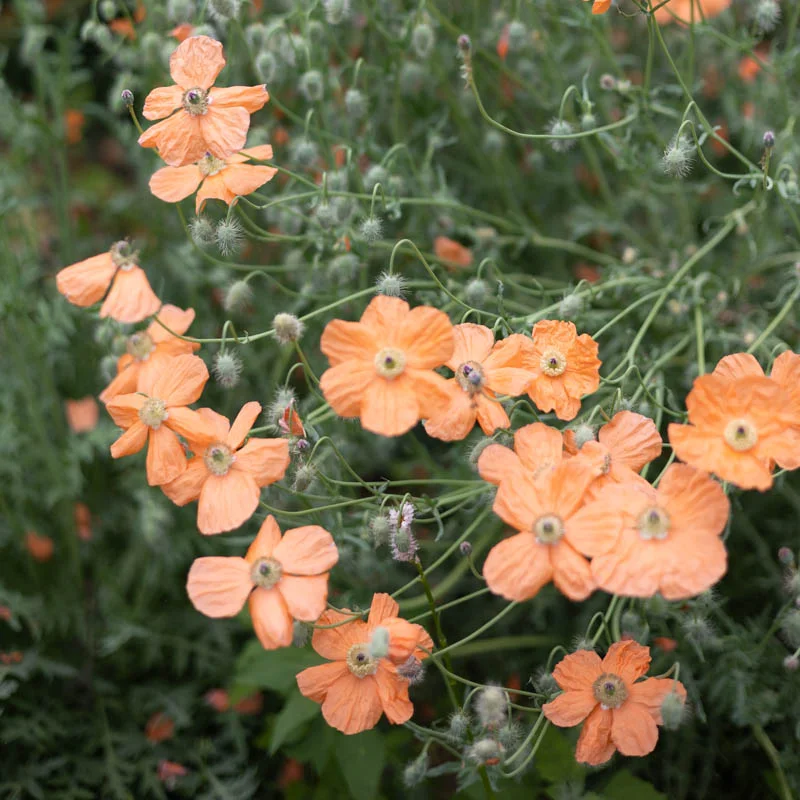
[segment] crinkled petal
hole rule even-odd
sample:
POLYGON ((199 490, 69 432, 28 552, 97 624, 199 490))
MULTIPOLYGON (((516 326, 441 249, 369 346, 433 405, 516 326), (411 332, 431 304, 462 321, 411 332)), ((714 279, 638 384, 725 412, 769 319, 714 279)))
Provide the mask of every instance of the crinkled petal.
POLYGON ((149 127, 138 139, 139 145, 146 148, 156 148, 160 157, 170 166, 178 167, 193 164, 204 157, 208 148, 198 118, 181 109, 165 119, 149 127))
POLYGON ((472 323, 463 323, 452 327, 454 347, 452 355, 446 364, 449 368, 455 371, 460 365, 468 361, 474 361, 482 364, 490 354, 495 343, 494 333, 485 326, 472 323))
POLYGON ((613 711, 612 734, 612 741, 621 754, 629 756, 645 756, 654 750, 658 739, 658 731, 656 723, 646 708, 636 703, 626 701, 618 708, 613 711))
POLYGON ((344 661, 348 651, 353 645, 368 642, 370 637, 370 631, 366 623, 358 617, 331 610, 326 610, 317 621, 317 626, 312 635, 312 646, 317 653, 323 657, 330 660, 344 661))
POLYGON ((197 525, 200 532, 207 535, 225 532, 239 527, 250 518, 257 508, 260 495, 259 488, 250 474, 231 469, 225 476, 209 475, 203 486, 199 499, 197 525))
POLYGON ((272 557, 275 549, 281 540, 281 532, 278 524, 273 515, 268 515, 265 519, 260 527, 256 537, 249 547, 245 557, 248 562, 252 565, 258 559, 272 557))
POLYGON ((250 565, 241 557, 203 557, 195 560, 190 569, 187 581, 187 592, 192 603, 196 609, 205 615, 213 618, 232 617, 239 613, 253 588, 250 573, 250 565))
POLYGON ((599 705, 586 719, 577 744, 575 756, 577 762, 596 766, 607 762, 611 757, 616 749, 611 737, 613 718, 613 712, 609 710, 603 710, 599 705))
POLYGON ((305 669, 296 676, 298 688, 303 695, 315 702, 322 703, 330 690, 340 679, 345 678, 351 674, 343 661, 335 661, 305 669))
POLYGON ((170 360, 154 378, 151 385, 141 385, 139 389, 149 396, 160 399, 165 402, 168 408, 172 406, 186 406, 196 401, 201 395, 209 376, 208 370, 202 359, 197 356, 185 354, 170 360))
POLYGON ((147 441, 148 431, 148 427, 137 420, 111 445, 110 452, 113 458, 118 458, 134 454, 140 451, 145 445, 147 441))
POLYGON ((288 439, 265 439, 251 438, 236 454, 236 459, 231 468, 231 472, 241 472, 249 474, 259 487, 265 487, 283 478, 290 462, 288 439))
POLYGON ((146 468, 148 484, 152 486, 159 486, 175 479, 186 469, 188 463, 184 449, 174 432, 162 424, 158 429, 150 429, 146 468))
POLYGON ((250 613, 256 635, 263 647, 268 650, 291 646, 293 636, 293 622, 282 595, 275 587, 268 589, 257 586, 250 595, 249 606, 250 613))
POLYGON ((637 472, 661 454, 662 446, 661 436, 653 420, 640 414, 628 411, 619 411, 609 423, 601 427, 598 436, 599 442, 608 448, 615 464, 626 466, 637 472))
POLYGON ((82 307, 88 307, 100 301, 106 293, 117 269, 112 260, 110 254, 106 252, 76 263, 64 268, 57 273, 56 278, 57 289, 70 303, 82 307))
POLYGON ((243 406, 233 423, 228 436, 226 442, 231 448, 235 450, 241 447, 241 446, 262 410, 261 404, 255 401, 250 401, 243 406))
POLYGON ((292 617, 298 620, 310 622, 315 622, 326 608, 328 593, 328 573, 308 577, 302 576, 290 576, 284 575, 276 586, 282 595, 292 617))
POLYGON ((135 393, 119 395, 111 399, 106 405, 106 409, 111 417, 115 424, 122 428, 127 428, 139 421, 139 411, 143 406, 145 399, 142 395, 135 393))
POLYGON ((497 428, 508 429, 511 424, 507 414, 502 406, 499 402, 484 395, 480 395, 476 398, 477 410, 477 419, 484 434, 491 435, 497 428))
POLYGON ((250 123, 250 116, 246 109, 239 107, 216 107, 211 105, 206 114, 198 117, 201 134, 205 141, 207 151, 220 159, 224 159, 244 147, 250 123))
POLYGON ((204 178, 197 165, 191 164, 180 167, 172 167, 168 166, 160 169, 151 176, 149 183, 149 188, 154 196, 166 202, 175 203, 184 199, 196 191, 204 178))
POLYGON ((483 567, 483 575, 489 588, 493 593, 514 601, 523 601, 535 596, 542 587, 551 580, 553 573, 548 546, 539 544, 533 534, 527 532, 511 536, 493 547, 489 553, 483 567))
POLYGON ((196 457, 190 459, 185 470, 175 479, 161 486, 162 490, 167 497, 178 506, 183 506, 199 498, 205 480, 210 476, 202 458, 196 457))
POLYGON ((211 103, 215 108, 226 107, 242 107, 250 114, 257 112, 269 101, 269 95, 265 85, 258 85, 254 86, 234 86, 223 88, 215 88, 210 92, 211 103))
POLYGON ((327 573, 338 561, 338 550, 331 534, 320 526, 313 525, 287 530, 281 541, 274 550, 274 557, 281 563, 285 573, 306 576, 327 573))
POLYGON ((361 401, 361 424, 365 430, 385 436, 398 436, 404 434, 416 425, 420 417, 414 382, 407 374, 403 374, 392 380, 378 378, 370 382, 365 391, 361 401))
POLYGON ((129 269, 120 269, 114 278, 109 292, 101 307, 99 314, 101 318, 110 317, 118 322, 129 323, 138 322, 156 313, 161 306, 161 302, 152 289, 145 273, 140 267, 135 266, 129 269))
POLYGON ((185 90, 193 88, 210 89, 226 62, 223 53, 223 47, 220 42, 207 36, 193 36, 186 39, 175 49, 170 58, 170 75, 178 86, 185 90))
POLYGON ((402 322, 397 333, 397 345, 406 355, 407 367, 419 369, 432 369, 444 364, 452 357, 454 345, 453 327, 448 316, 440 310, 427 306, 420 306, 412 309, 402 322))
POLYGON ((617 675, 623 679, 628 686, 647 672, 651 660, 649 648, 641 645, 632 640, 622 640, 611 645, 602 663, 603 671, 617 675))
POLYGON ((562 540, 557 544, 551 546, 551 562, 553 573, 553 581, 555 585, 565 596, 574 601, 581 601, 587 598, 596 588, 596 584, 592 574, 589 562, 581 556, 566 540, 562 540))
POLYGON ((376 375, 374 366, 371 362, 351 360, 331 367, 322 374, 320 381, 320 388, 326 400, 337 414, 342 417, 351 418, 359 416, 364 395, 371 383, 384 380, 376 375))
POLYGON ((330 726, 346 734, 356 734, 374 727, 381 717, 383 709, 374 676, 368 676, 362 679, 348 672, 348 674, 335 682, 329 689, 322 705, 322 715, 330 726))
POLYGON ((464 439, 473 429, 477 416, 477 405, 461 388, 455 380, 447 380, 449 402, 443 410, 427 419, 424 425, 426 431, 429 436, 445 441, 455 441, 464 439))
POLYGON ((542 711, 548 720, 559 727, 572 727, 584 721, 593 710, 597 707, 598 703, 591 688, 581 690, 564 692, 552 701, 543 705, 542 711))
POLYGON ((565 656, 556 666, 553 671, 553 676, 558 685, 564 690, 570 692, 579 692, 590 690, 594 681, 603 673, 602 662, 598 654, 592 650, 581 649, 565 656))
POLYGON ((389 722, 393 724, 402 724, 408 721, 413 715, 414 709, 408 695, 408 682, 397 675, 396 666, 382 659, 374 676, 382 709, 389 722))
POLYGON ((181 107, 183 94, 183 91, 180 86, 170 86, 168 87, 159 87, 152 90, 145 99, 142 114, 148 120, 158 120, 167 117, 175 110, 181 107))
POLYGON ((374 374, 373 359, 379 348, 374 333, 366 326, 359 322, 351 322, 335 319, 327 324, 320 340, 320 348, 327 357, 331 365, 335 367, 346 362, 368 362, 374 374))

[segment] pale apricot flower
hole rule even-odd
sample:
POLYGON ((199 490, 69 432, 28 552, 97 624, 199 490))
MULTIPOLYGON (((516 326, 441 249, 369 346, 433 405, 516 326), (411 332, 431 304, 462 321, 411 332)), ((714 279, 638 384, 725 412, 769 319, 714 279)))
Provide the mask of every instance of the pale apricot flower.
POLYGON ((307 526, 289 530, 282 536, 276 520, 271 515, 266 518, 244 557, 204 557, 195 560, 188 575, 187 590, 190 600, 198 611, 212 618, 231 617, 239 613, 247 600, 256 636, 266 650, 289 646, 292 641, 294 619, 313 623, 322 614, 327 604, 329 570, 338 562, 338 550, 330 533, 319 526, 307 526))
POLYGON ((705 19, 710 19, 717 16, 731 6, 731 0, 673 0, 657 9, 654 13, 655 20, 660 24, 668 24, 674 21, 688 23, 693 20, 698 23, 705 19))
POLYGON ((442 262, 444 266, 450 269, 462 269, 470 267, 473 262, 473 255, 471 250, 458 242, 447 237, 439 236, 434 241, 434 252, 437 258, 442 262))
POLYGON ((99 408, 96 400, 91 395, 78 400, 65 400, 65 412, 70 429, 75 433, 91 432, 97 426, 99 414, 99 408))
POLYGON ((194 36, 183 40, 170 57, 170 73, 176 85, 154 89, 145 99, 143 114, 148 120, 162 120, 145 131, 138 139, 140 146, 157 148, 162 159, 170 166, 183 166, 200 161, 207 153, 219 159, 225 159, 244 147, 250 123, 250 115, 262 108, 269 98, 265 85, 216 88, 212 85, 226 63, 221 43, 206 36, 194 36))
POLYGON ((559 727, 572 727, 584 722, 575 755, 577 762, 593 765, 604 764, 617 751, 628 756, 645 756, 654 750, 658 739, 658 725, 662 725, 661 706, 664 698, 674 692, 685 703, 686 691, 679 681, 667 678, 649 678, 639 681, 647 672, 651 660, 648 648, 628 639, 614 643, 602 660, 593 650, 579 650, 564 657, 554 669, 553 677, 564 691, 552 701, 543 705, 542 711, 547 719, 559 727))
POLYGON ((506 478, 516 473, 528 473, 534 478, 549 471, 560 463, 565 456, 565 439, 560 431, 542 423, 533 423, 522 427, 515 432, 513 449, 494 443, 488 445, 482 450, 477 463, 479 474, 486 481, 498 485, 506 478))

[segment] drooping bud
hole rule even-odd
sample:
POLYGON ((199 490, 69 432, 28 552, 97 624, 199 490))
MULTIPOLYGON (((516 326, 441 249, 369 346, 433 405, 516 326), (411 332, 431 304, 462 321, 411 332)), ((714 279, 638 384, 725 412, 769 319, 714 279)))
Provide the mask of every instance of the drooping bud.
POLYGON ((406 281, 401 275, 385 272, 378 277, 376 284, 376 290, 378 294, 394 297, 404 297, 406 281))
POLYGON ((120 94, 120 97, 124 105, 129 108, 133 105, 134 101, 134 96, 133 92, 129 89, 123 89, 120 94))
POLYGON ((285 345, 298 341, 302 336, 305 327, 303 322, 298 318, 292 314, 284 312, 280 312, 273 317, 272 325, 278 342, 285 345))
POLYGON ((469 541, 464 541, 459 544, 459 549, 462 556, 467 557, 472 554, 473 547, 469 541))
POLYGON ((365 116, 367 107, 366 100, 363 93, 359 90, 355 88, 351 88, 346 91, 344 98, 345 106, 348 116, 355 120, 360 120, 365 116))
POLYGON ((312 485, 317 476, 316 469, 310 464, 306 463, 298 467, 295 471, 292 485, 292 489, 297 492, 306 492, 312 485))
POLYGON ((226 311, 230 313, 240 313, 245 310, 252 300, 253 296, 253 292, 249 284, 242 279, 231 284, 226 291, 223 302, 223 306, 226 311))
POLYGON ((226 22, 237 17, 241 6, 241 0, 207 0, 207 7, 208 11, 213 18, 222 22, 226 22))
POLYGON ((770 149, 774 147, 776 141, 774 131, 769 130, 764 133, 763 138, 763 144, 765 148, 770 149))
MULTIPOLYGON (((552 120, 549 126, 549 133, 554 136, 571 136, 574 132, 574 127, 569 121, 557 118, 552 120)), ((555 138, 550 140, 550 144, 552 149, 557 152, 566 152, 574 146, 576 140, 568 138, 555 138)))
POLYGON ((309 70, 301 76, 299 84, 299 89, 309 103, 316 103, 321 101, 324 95, 324 83, 322 73, 318 70, 309 70))
POLYGON ((220 253, 224 256, 232 255, 238 252, 241 248, 244 236, 241 224, 236 218, 232 217, 221 220, 217 225, 215 233, 216 242, 220 253))
POLYGON ((336 25, 341 23, 350 15, 350 0, 323 0, 323 6, 325 10, 326 19, 329 24, 336 25))
POLYGON ((389 518, 385 515, 379 515, 371 519, 369 523, 369 531, 374 544, 376 548, 384 544, 388 544, 391 533, 391 524, 389 518))
POLYGON ((229 389, 233 388, 238 385, 242 367, 242 361, 235 355, 227 351, 220 351, 214 356, 212 367, 212 371, 216 381, 222 388, 229 389))
POLYGON ((306 623, 298 621, 294 621, 293 625, 292 640, 292 645, 296 647, 304 647, 308 641, 313 627, 306 623))
POLYGON ((480 691, 475 702, 475 710, 481 725, 485 728, 491 730, 497 729, 505 723, 508 707, 508 698, 506 692, 498 686, 490 685, 480 691))
POLYGON ((494 739, 489 738, 485 738, 474 743, 468 750, 468 757, 477 764, 493 766, 499 763, 502 756, 502 747, 499 742, 494 739))
POLYGON ((421 784, 425 779, 428 767, 428 759, 427 752, 423 752, 422 754, 404 768, 403 775, 403 783, 408 788, 413 788, 421 784))
POLYGON ((690 173, 693 165, 694 157, 694 146, 687 137, 682 134, 672 140, 672 141, 665 151, 662 160, 662 165, 665 173, 671 177, 678 178, 684 178, 690 173))
POLYGON ((466 283, 464 290, 464 299, 470 305, 476 307, 481 307, 489 296, 490 288, 488 284, 483 280, 479 278, 475 278, 466 283))
POLYGON ((189 224, 190 235, 195 243, 201 246, 207 246, 212 244, 215 239, 215 232, 213 224, 206 216, 196 216, 189 224))
POLYGON ((462 741, 468 735, 470 726, 470 717, 462 711, 456 711, 450 716, 448 734, 451 739, 455 741, 462 741))
POLYGON ((661 714, 663 722, 663 726, 668 730, 676 730, 682 723, 686 717, 687 709, 685 700, 676 691, 670 691, 664 698, 661 705, 661 714))
POLYGON ((428 58, 435 44, 435 37, 433 29, 430 24, 424 22, 417 25, 412 32, 412 46, 417 57, 424 60, 428 58))

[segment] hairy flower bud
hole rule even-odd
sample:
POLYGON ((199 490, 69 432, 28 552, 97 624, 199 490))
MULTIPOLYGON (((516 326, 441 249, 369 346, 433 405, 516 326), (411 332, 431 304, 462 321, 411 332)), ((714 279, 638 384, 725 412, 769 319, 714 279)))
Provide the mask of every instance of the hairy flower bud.
POLYGON ((292 485, 292 489, 297 492, 305 492, 312 486, 317 474, 313 465, 307 463, 299 466, 295 471, 292 485))
POLYGON ((126 107, 131 107, 134 102, 134 95, 132 91, 128 89, 123 89, 120 94, 120 98, 126 107))
POLYGON ((800 609, 794 609, 785 614, 781 622, 781 629, 787 641, 791 647, 800 647, 800 609))
POLYGON ((450 716, 449 721, 448 735, 453 741, 463 741, 469 732, 470 724, 470 717, 464 711, 456 711, 450 716))
POLYGON ((242 246, 244 235, 242 227, 237 218, 231 217, 219 221, 216 227, 215 236, 218 249, 223 256, 232 255, 238 253, 242 246))
POLYGON ((197 216, 190 222, 189 227, 190 234, 194 242, 201 246, 207 246, 212 244, 215 239, 215 232, 213 224, 206 216, 197 216))
POLYGON ((671 691, 663 699, 661 705, 661 713, 664 727, 668 730, 676 730, 682 723, 686 717, 687 711, 685 700, 675 691, 671 691))
POLYGON ((435 44, 435 35, 433 29, 429 23, 420 23, 412 30, 412 46, 417 57, 424 60, 428 58, 435 44))
POLYGON ((270 83, 275 80, 278 67, 278 63, 274 54, 267 50, 261 50, 256 57, 254 64, 256 74, 263 83, 270 83))
POLYGON ((502 747, 499 742, 494 739, 489 738, 485 738, 474 743, 468 750, 468 758, 477 764, 494 765, 498 763, 502 756, 502 747))
POLYGON ((345 20, 350 14, 350 0, 323 0, 323 6, 325 10, 326 19, 328 23, 334 25, 339 24, 345 20))
POLYGON ((367 103, 364 94, 359 90, 355 88, 351 88, 346 91, 344 98, 345 106, 348 116, 355 120, 360 120, 365 116, 367 108, 367 103))
MULTIPOLYGON (((561 119, 553 119, 549 126, 549 133, 554 136, 568 136, 574 134, 574 127, 569 121, 561 119)), ((575 139, 550 139, 550 145, 553 150, 560 153, 565 152, 572 148, 575 143, 575 139)))
POLYGON ((212 371, 216 381, 222 388, 229 389, 233 388, 239 383, 242 367, 242 361, 235 355, 227 351, 220 351, 215 355, 212 365, 212 371))
POLYGON ((405 292, 406 285, 406 281, 401 275, 385 272, 378 277, 376 284, 376 290, 378 294, 394 297, 403 297, 405 292))
POLYGON ((489 296, 490 288, 488 284, 483 280, 479 278, 475 278, 468 281, 464 289, 464 299, 470 305, 476 307, 481 307, 485 302, 489 296))
POLYGON ((761 33, 770 33, 775 29, 781 17, 781 8, 778 0, 757 0, 752 6, 751 14, 753 22, 761 33))
POLYGON ((496 729, 505 724, 508 706, 508 698, 506 692, 498 686, 490 685, 480 691, 475 702, 475 711, 482 726, 490 730, 496 729))
POLYGON ((244 311, 251 301, 253 297, 253 292, 249 284, 242 279, 231 284, 226 290, 223 302, 224 309, 229 313, 235 313, 244 311))
POLYGON ((386 657, 389 651, 389 632, 385 627, 379 626, 372 633, 369 644, 369 652, 371 658, 377 659, 386 657))
POLYGON ((239 12, 241 5, 241 0, 207 0, 207 8, 209 13, 213 18, 222 22, 226 22, 231 19, 238 17, 239 12))
POLYGON ((573 293, 565 296, 559 304, 559 315, 562 319, 569 320, 574 319, 582 310, 583 306, 583 302, 579 295, 573 293))
POLYGON ((312 630, 312 626, 304 622, 294 621, 293 625, 292 640, 292 645, 296 647, 304 647, 308 641, 312 630))
POLYGON ((391 532, 391 524, 389 518, 385 515, 379 515, 371 519, 369 523, 369 531, 374 544, 375 548, 388 543, 391 532))
POLYGON ((508 39, 508 44, 510 52, 515 52, 524 48, 528 42, 528 31, 524 23, 518 20, 515 20, 509 23, 507 31, 508 39))
POLYGON ((467 557, 471 555, 473 548, 470 542, 465 540, 459 544, 459 549, 462 556, 467 557))
POLYGON ((301 76, 299 84, 300 91, 308 102, 313 103, 321 101, 324 95, 324 82, 322 74, 319 70, 309 70, 301 76))
POLYGON ((273 319, 272 323, 277 341, 283 345, 298 341, 301 337, 305 327, 303 322, 298 318, 292 314, 284 312, 279 312, 273 319))
POLYGON ((763 144, 765 148, 770 149, 774 147, 776 141, 774 132, 768 129, 763 135, 763 144))
POLYGON ((319 154, 317 145, 312 141, 305 137, 300 137, 292 141, 290 148, 290 158, 292 162, 300 166, 311 166, 317 161, 319 154))
POLYGON ((662 160, 662 165, 665 173, 671 177, 678 178, 684 178, 690 173, 693 165, 694 157, 694 146, 687 137, 682 134, 673 139, 669 146, 665 150, 662 160))

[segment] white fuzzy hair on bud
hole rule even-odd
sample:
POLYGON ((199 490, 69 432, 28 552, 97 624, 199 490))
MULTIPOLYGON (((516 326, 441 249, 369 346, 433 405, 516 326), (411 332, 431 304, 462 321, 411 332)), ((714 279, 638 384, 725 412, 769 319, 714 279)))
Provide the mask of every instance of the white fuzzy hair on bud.
POLYGON ((231 217, 221 220, 217 225, 215 233, 217 246, 221 254, 225 256, 236 254, 241 248, 244 236, 242 226, 236 218, 231 217))
POLYGON ((487 729, 494 730, 505 724, 508 707, 508 698, 506 693, 501 687, 494 685, 489 685, 480 691, 475 702, 475 711, 481 725, 487 729))
POLYGON ((298 341, 302 336, 304 329, 304 325, 300 319, 290 313, 282 312, 275 315, 272 323, 276 338, 280 344, 288 344, 298 341))
POLYGON ((665 150, 662 160, 662 165, 665 173, 671 177, 676 178, 685 178, 691 171, 694 160, 694 146, 686 136, 682 134, 680 136, 676 136, 665 150))
POLYGON ((227 351, 220 351, 214 356, 212 367, 213 374, 217 382, 222 388, 229 389, 233 388, 238 384, 242 369, 242 361, 235 355, 227 351))
POLYGON ((687 709, 685 700, 676 691, 671 691, 663 699, 661 705, 661 713, 664 727, 668 730, 675 730, 680 727, 687 714, 687 709))
POLYGON ((370 639, 369 648, 370 656, 375 659, 383 658, 387 656, 389 651, 389 632, 385 627, 379 626, 373 631, 370 639))
POLYGON ((223 305, 224 309, 230 313, 244 311, 251 301, 253 296, 253 292, 249 284, 243 280, 233 282, 226 290, 223 305))
POLYGON ((378 294, 394 297, 405 297, 406 280, 400 275, 384 272, 378 278, 376 282, 376 290, 378 294))

